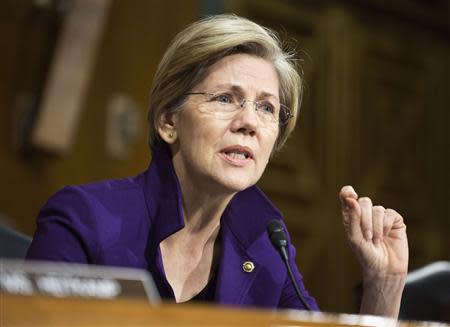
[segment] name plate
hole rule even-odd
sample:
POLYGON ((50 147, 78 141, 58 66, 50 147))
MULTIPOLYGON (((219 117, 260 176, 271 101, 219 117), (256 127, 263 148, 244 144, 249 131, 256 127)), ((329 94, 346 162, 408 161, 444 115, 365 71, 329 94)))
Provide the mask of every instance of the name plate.
POLYGON ((148 271, 132 268, 112 267, 67 263, 36 261, 0 260, 0 286, 1 292, 13 295, 34 296, 41 295, 61 298, 74 297, 110 300, 108 299, 128 298, 147 299, 154 304, 160 302, 160 296, 148 271))

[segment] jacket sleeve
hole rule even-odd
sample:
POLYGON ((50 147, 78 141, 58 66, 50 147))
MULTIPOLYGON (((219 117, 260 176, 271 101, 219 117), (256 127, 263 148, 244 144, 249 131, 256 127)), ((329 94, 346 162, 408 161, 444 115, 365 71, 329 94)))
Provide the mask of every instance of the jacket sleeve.
POLYGON ((26 259, 85 263, 91 263, 95 262, 98 248, 95 235, 96 223, 92 211, 93 206, 87 194, 77 187, 70 186, 64 188, 51 197, 46 204, 41 210, 36 221, 36 230, 31 244, 26 257, 26 259))
MULTIPOLYGON (((294 309, 306 309, 298 297, 294 287, 290 278, 288 272, 286 272, 286 277, 280 299, 278 306, 279 308, 294 309)), ((306 301, 314 311, 319 311, 319 308, 317 304, 315 299, 310 295, 304 286, 302 277, 298 269, 295 259, 296 253, 296 249, 291 243, 290 237, 288 234, 289 250, 289 259, 290 265, 292 269, 293 274, 301 293, 306 301)))

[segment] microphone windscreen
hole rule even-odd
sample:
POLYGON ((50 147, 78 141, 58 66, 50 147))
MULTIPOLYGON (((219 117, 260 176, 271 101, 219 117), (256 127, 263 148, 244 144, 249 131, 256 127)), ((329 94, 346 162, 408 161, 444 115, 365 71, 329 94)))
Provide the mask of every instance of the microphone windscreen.
POLYGON ((283 226, 279 220, 277 219, 272 219, 267 225, 267 231, 270 239, 272 243, 276 248, 280 249, 280 247, 284 247, 287 246, 287 240, 286 235, 285 235, 283 226))

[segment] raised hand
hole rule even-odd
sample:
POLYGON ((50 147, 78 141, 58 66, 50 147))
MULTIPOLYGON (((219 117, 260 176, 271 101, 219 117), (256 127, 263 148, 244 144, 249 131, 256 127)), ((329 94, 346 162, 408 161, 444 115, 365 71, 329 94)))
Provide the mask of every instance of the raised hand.
POLYGON ((363 297, 362 310, 365 313, 393 316, 397 316, 401 296, 408 267, 408 245, 405 225, 402 216, 392 209, 386 209, 382 206, 374 206, 370 198, 366 197, 359 198, 357 194, 351 186, 344 186, 339 193, 342 209, 343 222, 350 245, 362 268, 365 293, 363 297))

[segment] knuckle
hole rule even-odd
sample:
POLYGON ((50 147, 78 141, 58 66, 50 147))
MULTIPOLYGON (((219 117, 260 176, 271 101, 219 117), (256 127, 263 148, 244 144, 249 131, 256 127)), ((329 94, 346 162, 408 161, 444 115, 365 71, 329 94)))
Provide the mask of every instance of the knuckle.
POLYGON ((396 210, 388 208, 387 210, 386 208, 386 215, 394 220, 398 220, 402 222, 403 222, 403 218, 396 210))
POLYGON ((393 216, 398 215, 398 213, 393 209, 389 208, 387 209, 386 210, 386 214, 393 216))
POLYGON ((361 231, 364 238, 368 238, 369 233, 371 236, 369 237, 373 237, 373 230, 370 228, 363 228, 361 231))
POLYGON ((361 223, 361 229, 364 231, 368 230, 372 228, 372 220, 366 219, 362 219, 360 223, 361 223))
POLYGON ((350 217, 347 215, 343 215, 342 218, 342 223, 345 225, 349 225, 351 222, 351 217, 350 217))
POLYGON ((372 202, 370 198, 368 197, 361 197, 360 199, 359 197, 359 202, 363 204, 372 204, 372 202))
POLYGON ((373 211, 378 212, 385 212, 385 208, 384 207, 380 205, 375 205, 377 206, 373 206, 373 211))

